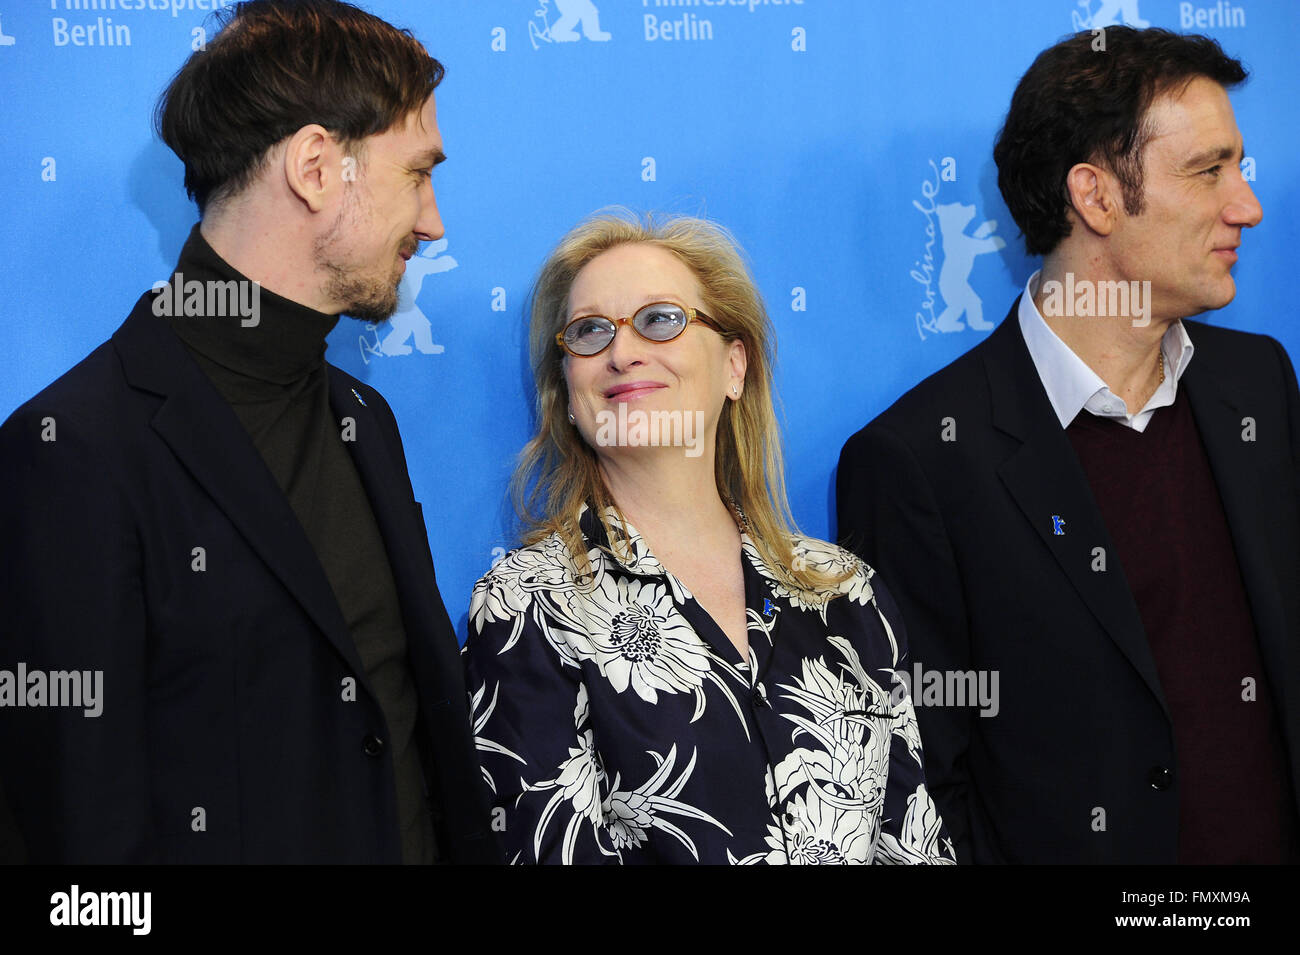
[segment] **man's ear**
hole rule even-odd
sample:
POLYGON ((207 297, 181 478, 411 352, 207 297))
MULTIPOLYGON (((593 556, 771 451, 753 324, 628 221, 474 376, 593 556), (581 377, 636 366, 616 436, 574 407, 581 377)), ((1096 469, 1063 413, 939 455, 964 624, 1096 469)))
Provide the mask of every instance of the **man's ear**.
POLYGON ((1068 171, 1065 186, 1071 209, 1087 228, 1099 235, 1108 236, 1113 231, 1123 208, 1121 191, 1114 175, 1099 166, 1089 163, 1078 163, 1068 171))
POLYGON ((327 130, 318 124, 311 124, 301 128, 287 139, 281 161, 286 186, 313 212, 319 212, 327 203, 330 192, 338 188, 342 182, 341 150, 327 130))

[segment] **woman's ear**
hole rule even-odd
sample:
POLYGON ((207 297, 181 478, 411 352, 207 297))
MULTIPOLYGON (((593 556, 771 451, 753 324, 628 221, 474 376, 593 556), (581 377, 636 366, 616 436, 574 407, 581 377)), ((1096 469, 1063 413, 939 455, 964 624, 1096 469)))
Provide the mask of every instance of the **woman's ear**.
POLYGON ((728 393, 733 398, 739 398, 739 393, 743 393, 745 375, 747 368, 747 354, 743 341, 737 338, 728 344, 728 361, 730 373, 730 381, 728 385, 728 393), (735 392, 731 391, 734 386, 735 392))

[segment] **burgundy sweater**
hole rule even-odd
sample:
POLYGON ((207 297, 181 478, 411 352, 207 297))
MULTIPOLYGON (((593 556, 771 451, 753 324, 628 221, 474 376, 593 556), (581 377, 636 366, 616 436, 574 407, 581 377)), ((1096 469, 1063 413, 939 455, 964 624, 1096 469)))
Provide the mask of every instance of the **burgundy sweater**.
POLYGON ((1138 606, 1172 721, 1177 760, 1175 781, 1179 797, 1179 863, 1186 864, 1266 863, 1295 861, 1296 820, 1282 740, 1234 547, 1214 476, 1184 391, 1180 390, 1173 405, 1156 411, 1143 434, 1082 410, 1067 429, 1111 537, 1122 571, 1138 606), (1254 700, 1244 700, 1247 677, 1254 679, 1254 700))

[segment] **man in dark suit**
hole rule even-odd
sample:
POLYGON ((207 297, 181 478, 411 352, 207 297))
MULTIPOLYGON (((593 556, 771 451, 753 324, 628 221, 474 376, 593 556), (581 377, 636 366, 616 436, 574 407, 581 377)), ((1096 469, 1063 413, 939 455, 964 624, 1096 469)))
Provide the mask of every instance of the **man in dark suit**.
POLYGON ((836 479, 840 538, 880 571, 898 600, 917 663, 909 678, 925 747, 930 785, 963 862, 1270 862, 1296 859, 1296 766, 1300 764, 1300 397, 1291 363, 1276 340, 1183 320, 1232 301, 1234 251, 1262 211, 1240 170, 1243 148, 1226 90, 1246 79, 1244 70, 1209 38, 1109 27, 1101 50, 1090 32, 1068 38, 1039 56, 1019 83, 995 150, 1001 192, 1041 269, 988 340, 914 388, 845 444, 836 479), (975 709, 963 689, 996 673, 996 704, 975 709))
POLYGON ((0 530, 9 570, 0 585, 0 776, 31 862, 498 862, 471 733, 456 639, 437 589, 431 555, 393 414, 377 391, 324 362, 325 337, 342 313, 375 322, 393 313, 405 258, 443 233, 429 177, 443 155, 433 93, 444 70, 410 35, 349 5, 326 0, 245 3, 229 12, 220 34, 177 73, 159 106, 159 133, 185 164, 185 185, 201 211, 170 281, 145 294, 112 339, 14 413, 0 430, 0 530))

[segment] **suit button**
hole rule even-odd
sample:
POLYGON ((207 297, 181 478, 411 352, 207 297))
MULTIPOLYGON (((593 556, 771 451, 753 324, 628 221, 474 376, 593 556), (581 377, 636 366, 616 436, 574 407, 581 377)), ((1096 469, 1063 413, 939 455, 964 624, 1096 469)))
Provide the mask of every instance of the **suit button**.
POLYGON ((373 734, 368 734, 363 740, 363 750, 366 755, 373 757, 379 756, 384 751, 384 743, 382 739, 373 734))
POLYGON ((1173 782, 1173 774, 1171 770, 1165 767, 1155 766, 1149 771, 1148 780, 1153 789, 1160 791, 1167 790, 1173 782))

